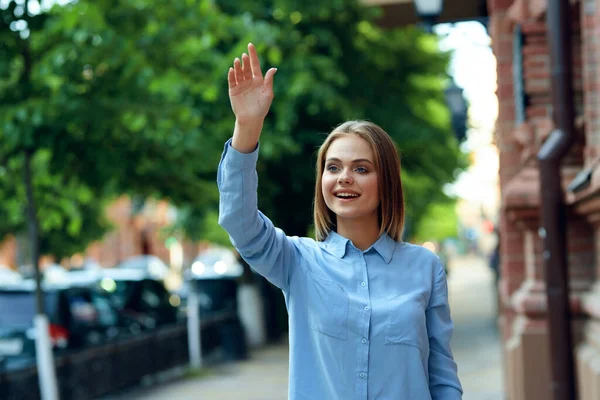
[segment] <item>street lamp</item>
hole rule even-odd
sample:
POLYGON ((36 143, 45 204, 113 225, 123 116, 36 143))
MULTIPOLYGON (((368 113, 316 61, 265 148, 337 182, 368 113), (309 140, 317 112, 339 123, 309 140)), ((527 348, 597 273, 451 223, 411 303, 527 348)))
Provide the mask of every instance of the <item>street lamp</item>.
POLYGON ((445 91, 445 96, 446 102, 451 114, 451 121, 452 127, 459 142, 463 140, 466 136, 467 124, 467 119, 468 105, 463 96, 463 89, 461 88, 451 78, 450 84, 445 91))
POLYGON ((416 9, 417 14, 423 22, 427 31, 433 34, 433 26, 442 12, 443 6, 443 0, 414 0, 414 4, 416 9))

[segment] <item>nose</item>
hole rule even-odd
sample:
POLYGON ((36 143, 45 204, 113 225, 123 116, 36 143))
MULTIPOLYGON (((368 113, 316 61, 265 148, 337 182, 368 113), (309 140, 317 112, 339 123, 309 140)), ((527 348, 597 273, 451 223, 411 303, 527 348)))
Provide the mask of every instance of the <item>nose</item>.
POLYGON ((338 179, 338 183, 340 184, 344 184, 348 185, 352 184, 353 181, 351 176, 346 171, 341 173, 338 179))

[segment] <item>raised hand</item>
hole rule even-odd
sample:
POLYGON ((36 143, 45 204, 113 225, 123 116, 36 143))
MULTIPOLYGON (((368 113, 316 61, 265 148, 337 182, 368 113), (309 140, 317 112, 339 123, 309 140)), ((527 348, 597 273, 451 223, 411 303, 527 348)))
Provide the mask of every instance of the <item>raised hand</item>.
POLYGON ((274 96, 273 91, 273 77, 276 71, 276 68, 269 69, 263 78, 259 59, 254 44, 248 43, 248 54, 243 53, 241 63, 239 58, 235 59, 233 67, 229 69, 228 78, 229 95, 232 109, 236 117, 236 123, 241 124, 248 123, 253 124, 262 123, 268 112, 274 96))

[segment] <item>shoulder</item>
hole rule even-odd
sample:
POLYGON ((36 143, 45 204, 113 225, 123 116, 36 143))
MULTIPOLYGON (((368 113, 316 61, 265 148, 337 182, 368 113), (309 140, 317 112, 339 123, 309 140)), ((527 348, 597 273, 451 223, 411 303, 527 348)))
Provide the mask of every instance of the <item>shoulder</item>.
POLYGON ((428 249, 422 246, 409 243, 405 242, 398 242, 396 247, 396 251, 403 253, 412 257, 416 257, 423 261, 427 261, 432 263, 436 263, 440 260, 438 256, 434 253, 428 249))
POLYGON ((421 267, 430 268, 434 273, 443 268, 440 258, 434 253, 428 249, 422 246, 404 242, 397 242, 395 253, 403 260, 409 260, 418 263, 421 267))
POLYGON ((311 238, 307 237, 292 236, 288 236, 288 238, 295 246, 300 252, 308 252, 316 250, 320 248, 319 242, 311 238))
POLYGON ((325 253, 339 256, 342 248, 332 243, 319 241, 309 237, 302 237, 294 236, 288 238, 293 242, 295 246, 305 259, 314 261, 322 259, 325 253))

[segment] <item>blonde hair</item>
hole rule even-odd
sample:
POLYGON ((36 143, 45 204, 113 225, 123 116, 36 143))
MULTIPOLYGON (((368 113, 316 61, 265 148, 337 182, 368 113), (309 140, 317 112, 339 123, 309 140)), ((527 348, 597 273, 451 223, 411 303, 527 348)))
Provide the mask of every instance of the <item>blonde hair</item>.
POLYGON ((344 122, 335 128, 327 137, 319 149, 316 164, 316 178, 314 208, 314 220, 316 241, 324 241, 331 231, 336 229, 336 215, 326 205, 321 186, 327 152, 332 142, 340 137, 351 134, 359 136, 370 144, 375 157, 374 161, 378 176, 378 187, 380 202, 378 211, 380 228, 380 235, 386 233, 397 242, 401 240, 404 223, 404 201, 400 171, 400 159, 397 148, 390 136, 379 126, 369 121, 356 120, 344 122))

